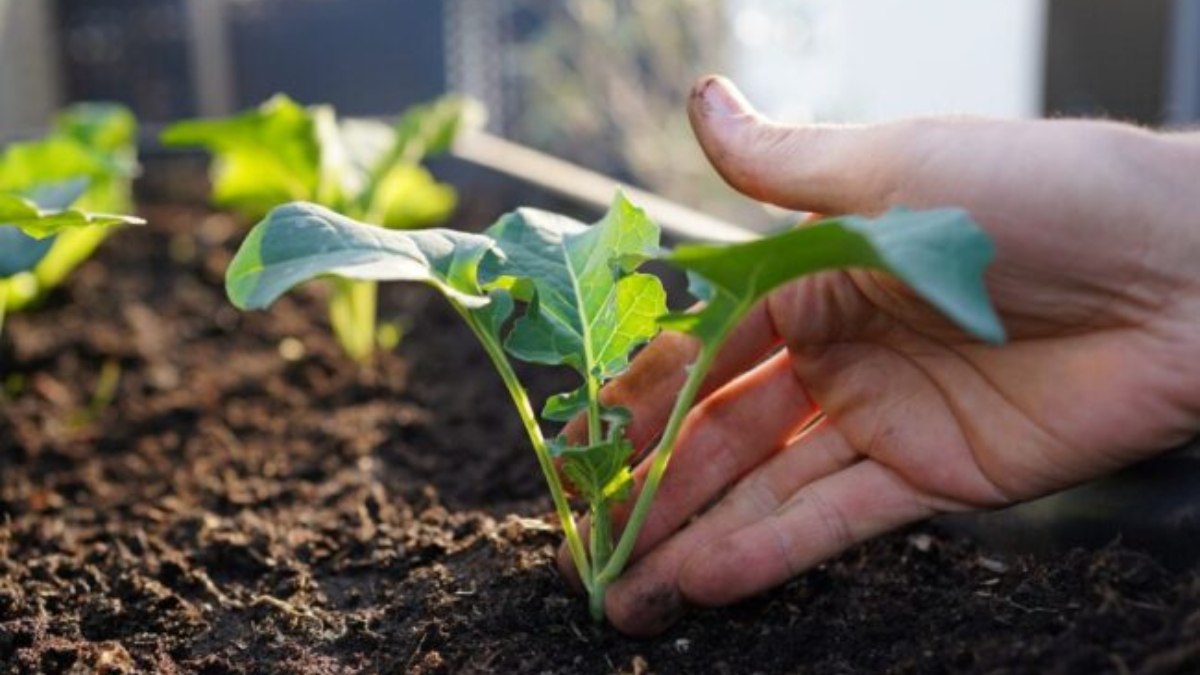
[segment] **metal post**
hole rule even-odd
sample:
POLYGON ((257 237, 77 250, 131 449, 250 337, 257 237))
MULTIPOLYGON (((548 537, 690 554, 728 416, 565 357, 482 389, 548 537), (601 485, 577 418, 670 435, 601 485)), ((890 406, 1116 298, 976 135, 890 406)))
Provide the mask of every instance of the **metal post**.
POLYGON ((1164 108, 1164 120, 1171 125, 1182 125, 1200 121, 1200 0, 1174 0, 1171 21, 1171 39, 1164 108))
POLYGON ((197 112, 202 116, 222 116, 233 112, 235 105, 235 95, 231 52, 226 19, 226 0, 185 0, 188 20, 190 56, 197 112))

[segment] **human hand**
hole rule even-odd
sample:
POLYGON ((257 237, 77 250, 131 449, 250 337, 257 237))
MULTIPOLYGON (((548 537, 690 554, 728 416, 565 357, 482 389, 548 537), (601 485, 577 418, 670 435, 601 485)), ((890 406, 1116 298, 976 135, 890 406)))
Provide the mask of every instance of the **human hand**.
MULTIPOLYGON (((705 78, 695 87, 689 111, 696 134, 709 159, 730 184, 751 197, 785 207, 827 213, 877 213, 893 206, 964 206, 991 235, 999 253, 987 276, 989 292, 1010 334, 1010 343, 998 348, 972 342, 891 277, 865 271, 823 273, 781 288, 755 309, 729 340, 687 421, 627 569, 607 591, 607 616, 623 632, 646 636, 667 628, 687 602, 722 606, 776 585, 865 539, 939 513, 997 507, 1059 490, 1175 446, 1200 431, 1200 244, 1194 219, 1200 211, 1200 145, 1184 136, 1157 134, 1120 124, 1085 121, 1001 121, 941 118, 865 126, 779 126, 765 120, 722 78, 705 78)), ((605 402, 632 410, 631 438, 645 449, 660 431, 697 348, 689 337, 663 333, 603 395, 605 402)), ((559 565, 570 579, 575 573, 564 550, 559 565)), ((634 473, 640 480, 650 463, 644 460, 634 473)))

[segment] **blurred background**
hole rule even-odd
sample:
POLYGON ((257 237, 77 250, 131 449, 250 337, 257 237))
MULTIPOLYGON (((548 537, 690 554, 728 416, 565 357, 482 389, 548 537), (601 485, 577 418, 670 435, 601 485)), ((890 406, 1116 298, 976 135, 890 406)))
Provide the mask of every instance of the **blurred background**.
POLYGON ((162 123, 187 116, 228 114, 282 91, 305 103, 333 102, 346 115, 392 116, 406 106, 451 90, 466 93, 486 103, 489 132, 741 224, 766 228, 780 217, 736 197, 712 174, 693 144, 683 108, 694 77, 711 71, 730 74, 762 110, 784 121, 871 121, 938 113, 969 113, 1009 117, 1060 115, 1104 116, 1153 125, 1183 125, 1200 118, 1200 1, 1188 0, 554 0, 0 0, 0 142, 37 134, 60 105, 77 100, 115 100, 129 104, 144 122, 147 147, 162 123))

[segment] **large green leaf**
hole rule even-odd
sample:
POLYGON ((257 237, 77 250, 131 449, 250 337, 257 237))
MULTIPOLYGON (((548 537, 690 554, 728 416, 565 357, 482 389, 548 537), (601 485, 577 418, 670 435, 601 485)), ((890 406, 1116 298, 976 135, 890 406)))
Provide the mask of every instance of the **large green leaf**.
POLYGON ((895 209, 875 219, 851 216, 828 219, 811 225, 747 243, 730 245, 691 245, 678 248, 665 260, 704 278, 712 287, 705 307, 697 313, 667 317, 663 325, 711 340, 723 334, 733 319, 768 292, 797 277, 827 269, 856 267, 880 270, 896 276, 962 328, 988 342, 1003 342, 1005 333, 989 302, 982 274, 995 255, 991 240, 963 209, 945 208, 922 211, 895 209))
POLYGON ((487 231, 506 256, 485 267, 484 278, 512 287, 518 297, 530 303, 525 315, 518 320, 506 343, 506 349, 517 358, 534 363, 571 365, 586 378, 608 379, 626 368, 631 350, 657 334, 657 319, 665 310, 665 294, 659 281, 654 276, 631 273, 639 264, 658 252, 659 228, 644 213, 619 193, 607 215, 591 228, 566 217, 532 209, 521 209, 507 216, 487 231))
POLYGON ((183 121, 168 127, 162 134, 162 143, 171 146, 199 146, 207 148, 214 154, 213 175, 213 198, 219 204, 233 208, 250 217, 259 217, 274 206, 292 200, 310 200, 316 198, 320 169, 320 152, 312 111, 285 96, 279 94, 257 108, 226 119, 183 121))
POLYGON ((441 229, 410 231, 393 231, 355 221, 316 204, 293 203, 276 208, 261 222, 256 225, 243 243, 227 271, 226 286, 229 297, 240 308, 264 308, 296 284, 327 274, 365 280, 417 281, 436 287, 458 306, 468 309, 487 307, 493 299, 479 288, 477 273, 480 262, 493 248, 491 240, 481 235, 441 229))

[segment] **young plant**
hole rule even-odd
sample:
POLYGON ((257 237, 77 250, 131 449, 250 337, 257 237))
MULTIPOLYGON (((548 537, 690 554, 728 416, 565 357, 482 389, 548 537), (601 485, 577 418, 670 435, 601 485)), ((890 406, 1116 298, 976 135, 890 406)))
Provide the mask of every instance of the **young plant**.
MULTIPOLYGON (((0 153, 0 192, 33 195, 48 185, 79 181, 83 188, 77 198, 62 204, 38 204, 44 208, 64 208, 72 203, 79 212, 126 213, 132 210, 132 181, 138 170, 136 155, 136 120, 129 110, 120 105, 104 103, 82 103, 66 108, 56 117, 50 133, 41 139, 11 144, 0 153)), ((49 291, 63 282, 68 275, 91 255, 113 229, 106 227, 72 228, 36 244, 22 240, 12 228, 5 239, 6 247, 19 247, 23 256, 39 250, 36 264, 7 277, 4 306, 9 311, 21 310, 40 300, 49 291)))
POLYGON ((672 252, 659 248, 659 227, 619 193, 607 214, 592 227, 545 211, 521 209, 505 216, 481 235, 444 230, 383 232, 316 205, 299 203, 276 208, 253 229, 226 273, 227 292, 238 308, 262 308, 299 283, 325 274, 355 279, 425 282, 441 291, 480 340, 512 398, 546 480, 594 617, 603 618, 605 590, 623 571, 671 457, 681 426, 726 336, 757 301, 786 282, 817 271, 856 267, 892 273, 965 330, 993 343, 1004 340, 1004 332, 989 303, 981 277, 994 252, 990 241, 963 210, 951 209, 924 211, 893 210, 877 218, 839 217, 743 244, 683 246, 672 252), (598 396, 603 384, 626 369, 633 351, 663 328, 689 333, 701 344, 658 444, 650 454, 652 464, 621 533, 614 532, 609 510, 635 493, 629 462, 634 449, 624 433, 628 411, 604 406, 598 396), (528 394, 514 373, 509 357, 533 363, 570 366, 581 376, 579 388, 549 397, 542 416, 554 422, 585 415, 587 440, 545 439, 528 394), (667 314, 663 289, 657 277, 637 272, 638 265, 654 257, 688 271, 702 306, 694 311, 667 314), (593 521, 587 543, 582 540, 571 511, 563 475, 587 504, 593 521), (518 317, 514 311, 517 302, 525 306, 518 317))
POLYGON ((14 289, 14 279, 37 269, 53 252, 56 245, 69 235, 97 230, 107 230, 109 226, 127 224, 143 224, 141 219, 126 216, 90 213, 69 207, 81 199, 88 189, 88 182, 82 178, 61 183, 44 185, 27 191, 23 194, 0 192, 0 333, 2 331, 10 294, 14 289))
MULTIPOLYGON (((454 208, 457 196, 450 186, 440 183, 420 164, 425 158, 448 151, 459 131, 482 121, 482 109, 470 100, 450 96, 408 109, 393 125, 366 119, 338 119, 331 105, 303 106, 279 94, 253 110, 225 119, 184 121, 167 128, 161 138, 167 146, 201 146, 212 152, 212 200, 219 206, 230 209, 250 220, 257 220, 278 204, 298 200, 314 202, 362 221, 388 229, 414 229, 442 222, 454 208)), ((376 282, 340 278, 333 280, 328 314, 336 336, 347 354, 359 362, 370 358, 376 345, 376 282)))

